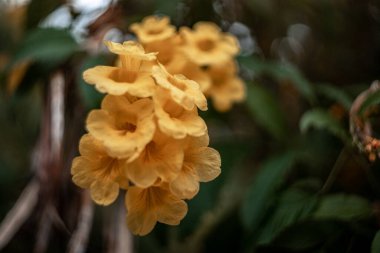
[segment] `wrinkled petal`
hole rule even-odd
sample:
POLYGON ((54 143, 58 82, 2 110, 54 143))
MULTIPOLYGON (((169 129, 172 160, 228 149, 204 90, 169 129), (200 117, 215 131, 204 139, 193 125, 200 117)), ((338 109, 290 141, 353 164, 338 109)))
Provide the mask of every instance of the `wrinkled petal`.
POLYGON ((158 131, 153 139, 145 148, 138 158, 128 165, 127 173, 129 178, 138 186, 144 188, 153 185, 158 178, 165 182, 170 182, 177 176, 181 168, 184 157, 183 148, 185 142, 180 142, 173 139, 169 138, 158 131))
POLYGON ((104 41, 105 44, 111 52, 120 55, 127 55, 140 60, 151 61, 156 60, 156 57, 157 53, 145 53, 145 51, 143 47, 138 43, 134 41, 125 41, 123 44, 117 43, 110 41, 104 41))
POLYGON ((168 204, 161 206, 157 214, 157 218, 159 222, 164 223, 170 225, 178 225, 182 219, 186 216, 188 210, 187 205, 183 200, 181 200, 171 197, 171 198, 168 204))
POLYGON ((89 188, 91 184, 94 179, 94 177, 91 171, 96 170, 98 166, 98 161, 96 160, 94 161, 86 157, 80 156, 75 158, 74 159, 72 163, 71 172, 73 176, 72 181, 77 185, 83 188, 89 188))
POLYGON ((157 221, 171 225, 177 225, 183 219, 187 212, 187 207, 186 203, 175 196, 169 191, 165 185, 160 186, 156 186, 143 189, 136 187, 130 187, 126 196, 126 206, 128 211, 127 216, 127 223, 133 233, 138 234, 145 234, 150 232, 153 228, 156 222, 157 221))
POLYGON ((183 53, 179 52, 175 52, 173 55, 164 65, 168 72, 173 75, 180 74, 184 75, 187 78, 194 81, 199 84, 200 88, 203 93, 208 90, 211 85, 211 79, 208 73, 204 71, 197 65, 189 61, 183 53))
POLYGON ((207 91, 211 98, 212 98, 214 107, 219 111, 223 112, 229 110, 235 102, 242 102, 245 98, 245 88, 244 84, 241 79, 237 78, 232 78, 225 80, 221 83, 212 87, 207 91))
POLYGON ((141 23, 135 23, 130 26, 130 30, 136 34, 138 38, 141 43, 146 44, 165 40, 169 38, 175 34, 175 27, 170 24, 170 19, 167 17, 152 16, 148 16, 143 19, 141 23))
POLYGON ((150 196, 149 189, 143 189, 136 187, 130 187, 127 192, 125 201, 127 212, 127 224, 132 233, 139 235, 145 235, 152 231, 157 221, 156 206, 156 201, 150 196))
POLYGON ((77 185, 82 188, 89 188, 91 184, 94 179, 90 174, 89 176, 88 170, 90 170, 90 167, 97 166, 93 164, 87 159, 82 157, 75 157, 73 161, 71 169, 71 173, 73 176, 72 181, 77 185))
POLYGON ((149 212, 147 213, 131 212, 127 212, 127 219, 126 217, 127 225, 128 227, 133 234, 142 236, 146 235, 152 231, 155 226, 157 222, 157 215, 154 213, 149 212))
POLYGON ((189 149, 201 147, 207 147, 209 144, 209 137, 208 133, 205 134, 199 137, 188 137, 187 142, 187 149, 189 149))
POLYGON ((193 65, 189 62, 188 66, 186 66, 181 73, 189 79, 193 80, 199 84, 200 88, 203 93, 208 90, 211 86, 212 85, 211 80, 208 75, 201 70, 198 66, 190 66, 193 65))
POLYGON ((97 204, 107 205, 114 201, 114 197, 118 195, 119 187, 126 189, 128 186, 128 181, 124 174, 123 170, 125 164, 125 160, 121 160, 108 156, 103 145, 90 134, 86 134, 81 139, 79 148, 83 155, 75 158, 73 161, 71 169, 72 179, 74 183, 80 187, 90 189, 92 197, 97 204))
POLYGON ((129 82, 127 77, 123 79, 123 69, 117 67, 101 66, 97 66, 86 70, 83 74, 83 78, 87 83, 95 85, 97 90, 102 93, 107 93, 113 95, 122 95, 129 92, 132 96, 143 97, 147 97, 151 96, 155 85, 153 80, 149 72, 138 72, 134 74, 134 75, 129 82))
POLYGON ((117 178, 116 176, 115 181, 119 186, 121 188, 127 190, 129 187, 129 181, 127 177, 126 177, 120 172, 121 173, 117 178))
POLYGON ((219 27, 212 23, 208 22, 199 22, 194 25, 194 29, 192 30, 186 27, 180 28, 180 33, 184 39, 185 43, 183 47, 181 48, 183 53, 187 56, 189 60, 199 65, 199 66, 220 64, 224 62, 227 62, 237 54, 239 50, 239 45, 236 38, 228 34, 221 32, 219 27))
POLYGON ((102 155, 105 155, 106 153, 104 148, 101 143, 101 142, 98 141, 90 135, 88 134, 86 134, 82 136, 82 137, 79 144, 79 151, 81 155, 87 157, 91 157, 92 159, 93 160, 97 158, 102 155))
POLYGON ((119 193, 119 186, 117 183, 110 181, 96 180, 91 184, 90 189, 91 196, 92 198, 97 204, 102 205, 108 205, 114 202, 116 199, 119 193))
POLYGON ((192 198, 198 193, 199 189, 199 178, 195 171, 191 168, 187 169, 183 168, 177 178, 174 179, 170 184, 170 189, 172 193, 181 199, 190 199, 192 198))
POLYGON ((154 66, 152 69, 152 75, 158 85, 167 90, 168 90, 172 98, 175 102, 183 107, 187 110, 192 110, 195 104, 200 110, 207 110, 207 101, 200 88, 199 84, 192 80, 187 79, 184 75, 172 75, 166 71, 164 67, 161 65, 159 66, 154 66))
POLYGON ((221 29, 215 23, 204 21, 200 21, 193 25, 194 30, 199 31, 203 33, 210 33, 212 37, 213 36, 218 37, 215 35, 221 32, 221 29))
POLYGON ((186 153, 186 161, 190 161, 194 167, 198 175, 201 182, 207 182, 212 180, 216 178, 221 172, 221 160, 219 152, 212 148, 208 147, 200 147, 202 148, 193 149, 188 153, 186 153))
POLYGON ((138 160, 136 160, 129 164, 128 163, 127 175, 130 180, 137 186, 142 188, 146 188, 152 186, 155 182, 157 180, 158 176, 153 166, 142 163, 138 160))
POLYGON ((161 163, 157 163, 156 169, 157 173, 161 179, 165 182, 169 182, 171 181, 178 176, 178 174, 182 166, 184 155, 183 150, 177 145, 173 145, 167 144, 161 148, 161 163))
POLYGON ((188 63, 189 62, 187 58, 183 53, 179 52, 176 51, 169 61, 164 64, 165 67, 170 74, 176 74, 183 73, 183 71, 186 67, 188 63))
POLYGON ((159 127, 162 132, 176 139, 182 139, 188 135, 193 136, 201 136, 205 134, 208 128, 202 118, 198 116, 197 109, 195 108, 192 110, 185 110, 180 106, 170 99, 165 92, 161 91, 158 88, 154 96, 155 106, 155 114, 157 118, 159 127))
POLYGON ((153 118, 153 105, 151 99, 140 99, 130 105, 125 97, 106 96, 107 103, 104 103, 108 106, 104 109, 91 111, 87 119, 87 129, 92 135, 103 143, 106 148, 109 155, 120 159, 138 155, 143 150, 145 146, 153 137, 155 130, 155 124, 153 118), (119 107, 122 103, 125 106, 119 107), (111 104, 115 102, 115 106, 111 104))

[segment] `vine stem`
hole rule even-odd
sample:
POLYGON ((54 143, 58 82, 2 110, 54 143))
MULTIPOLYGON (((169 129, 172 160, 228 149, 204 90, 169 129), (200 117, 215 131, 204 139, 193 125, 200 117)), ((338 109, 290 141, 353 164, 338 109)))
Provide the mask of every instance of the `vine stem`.
POLYGON ((331 188, 340 172, 348 157, 348 152, 350 148, 348 145, 345 145, 341 151, 333 167, 324 184, 319 192, 319 194, 324 194, 328 192, 331 188))

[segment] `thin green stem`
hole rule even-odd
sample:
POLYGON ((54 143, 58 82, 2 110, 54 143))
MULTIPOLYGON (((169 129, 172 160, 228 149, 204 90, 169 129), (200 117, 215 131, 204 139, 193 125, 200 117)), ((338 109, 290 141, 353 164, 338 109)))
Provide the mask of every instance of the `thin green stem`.
POLYGON ((345 146, 344 146, 339 155, 333 167, 324 184, 319 192, 319 194, 325 194, 330 191, 330 190, 334 183, 337 177, 341 171, 348 157, 348 155, 350 147, 347 145, 345 146))

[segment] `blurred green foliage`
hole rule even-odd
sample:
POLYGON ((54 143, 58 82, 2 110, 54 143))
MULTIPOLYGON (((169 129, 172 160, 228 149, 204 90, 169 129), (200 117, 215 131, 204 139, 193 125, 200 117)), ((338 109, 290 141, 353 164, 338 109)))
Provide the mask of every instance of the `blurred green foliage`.
MULTIPOLYGON (((222 175, 215 181, 202 185, 198 195, 189 202, 189 213, 178 227, 159 226, 148 236, 134 239, 136 252, 376 252, 380 252, 379 217, 380 184, 379 161, 372 163, 352 145, 352 137, 349 132, 349 112, 354 99, 375 80, 379 78, 380 40, 380 2, 367 0, 359 1, 228 0, 178 0, 120 1, 121 16, 114 15, 109 23, 101 19, 103 27, 110 24, 126 32, 119 24, 129 24, 151 14, 169 15, 175 25, 190 25, 202 20, 214 21, 226 31, 234 22, 239 22, 249 29, 247 36, 255 42, 251 54, 237 57, 241 76, 246 80, 247 100, 223 115, 211 108, 203 115, 209 127, 211 146, 219 150, 222 158, 222 175)), ((42 1, 32 0, 27 8, 23 31, 19 37, 12 35, 12 20, 0 15, 0 54, 7 62, 0 66, 1 95, 0 100, 0 184, 1 196, 0 215, 4 217, 32 173, 31 168, 32 152, 38 137, 42 115, 41 109, 49 79, 56 70, 64 70, 75 85, 72 89, 84 111, 99 107, 102 96, 82 80, 81 75, 84 69, 97 65, 110 65, 113 60, 99 48, 96 52, 86 49, 86 40, 95 34, 87 33, 82 40, 74 39, 73 30, 38 26, 45 17, 63 3, 59 1, 42 1), (14 94, 7 93, 7 77, 19 62, 32 61, 14 94)), ((102 234, 103 219, 110 209, 102 217, 98 208, 87 252, 104 252, 106 235, 102 234)), ((29 237, 34 236, 32 219, 19 233, 5 252, 26 252, 32 243, 29 237)), ((376 91, 364 101, 359 111, 362 116, 368 108, 378 108, 380 93, 376 91)), ((48 252, 66 252, 66 235, 55 238, 59 246, 48 252)), ((67 144, 76 149, 77 142, 67 144)))

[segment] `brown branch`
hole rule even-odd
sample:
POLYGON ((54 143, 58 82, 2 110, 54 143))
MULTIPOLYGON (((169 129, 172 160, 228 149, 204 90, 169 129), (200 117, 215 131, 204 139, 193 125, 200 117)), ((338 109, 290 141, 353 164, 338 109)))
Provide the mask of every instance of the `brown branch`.
POLYGON ((47 205, 43 210, 39 221, 39 225, 37 235, 36 242, 34 246, 34 253, 43 253, 47 251, 50 235, 51 235, 52 221, 49 216, 49 210, 47 205))
MULTIPOLYGON (((359 149, 361 151, 367 155, 369 161, 374 162, 378 156, 380 159, 380 140, 374 137, 374 135, 372 127, 371 122, 367 119, 368 115, 367 116, 360 115, 359 111, 367 98, 373 93, 380 89, 380 81, 374 81, 368 89, 359 94, 353 103, 350 110, 350 131, 353 138, 354 143, 359 149)), ((366 113, 368 114, 368 108, 366 113)))
MULTIPOLYGON (((126 212, 125 207, 123 203, 119 203, 119 204, 116 215, 117 219, 116 220, 116 233, 117 237, 116 246, 114 253, 132 253, 133 251, 133 237, 131 233, 128 229, 126 223, 126 212)), ((125 198, 121 198, 122 200, 125 198)))
POLYGON ((3 249, 12 238, 26 220, 31 214, 37 204, 39 188, 39 183, 36 179, 32 179, 22 192, 19 198, 11 210, 7 214, 0 226, 0 250, 3 249))
POLYGON ((78 223, 77 228, 74 232, 69 242, 67 253, 82 253, 86 251, 87 244, 92 224, 93 219, 94 207, 88 191, 83 191, 82 196, 82 204, 78 218, 78 223))
POLYGON ((106 213, 106 222, 104 230, 106 234, 105 235, 107 244, 106 253, 133 253, 133 237, 126 225, 126 211, 124 205, 124 198, 120 195, 116 204, 113 209, 106 213))

